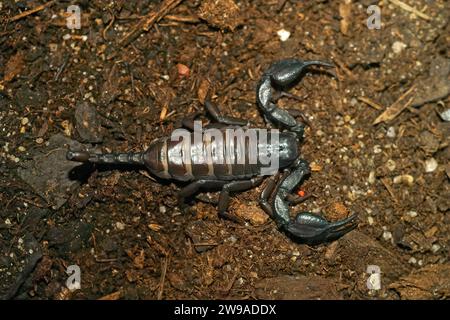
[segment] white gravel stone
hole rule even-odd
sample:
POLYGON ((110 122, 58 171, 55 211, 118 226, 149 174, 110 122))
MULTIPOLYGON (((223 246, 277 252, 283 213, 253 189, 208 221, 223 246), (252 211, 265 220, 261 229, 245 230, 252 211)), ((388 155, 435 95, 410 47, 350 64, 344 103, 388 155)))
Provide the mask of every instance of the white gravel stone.
POLYGON ((116 222, 116 228, 119 230, 124 230, 125 228, 125 224, 121 222, 116 222))
POLYGON ((417 217, 418 213, 415 211, 409 211, 406 213, 409 217, 413 218, 417 217))
POLYGON ((438 244, 433 244, 431 248, 431 250, 433 253, 437 253, 440 249, 442 247, 438 244))
POLYGON ((390 159, 386 162, 386 166, 390 171, 394 171, 396 168, 396 164, 394 160, 390 159))
POLYGON ((379 145, 375 145, 373 148, 373 152, 376 154, 378 154, 382 152, 381 146, 379 145))
POLYGON ((433 158, 430 158, 426 160, 424 164, 425 168, 425 172, 429 173, 433 172, 437 169, 438 165, 437 160, 433 158))
POLYGON ((391 127, 388 128, 386 134, 387 137, 391 138, 395 138, 396 136, 395 128, 391 126, 391 127))
POLYGON ((442 119, 447 122, 449 122, 450 120, 450 108, 446 110, 439 114, 442 119))
POLYGON ((405 175, 401 175, 394 177, 393 182, 394 184, 398 184, 402 183, 409 186, 413 185, 414 179, 414 177, 410 175, 406 174, 405 175))
POLYGON ((392 45, 392 49, 395 54, 398 54, 402 52, 407 46, 406 44, 400 41, 395 41, 392 45))
POLYGON ((392 233, 389 231, 384 231, 383 234, 383 239, 387 241, 391 240, 392 238, 392 233))
POLYGON ((287 41, 289 38, 291 33, 288 31, 284 29, 281 29, 277 31, 277 34, 282 42, 287 41))
POLYGON ((375 175, 375 171, 370 171, 368 179, 368 182, 371 184, 375 183, 376 180, 375 175))

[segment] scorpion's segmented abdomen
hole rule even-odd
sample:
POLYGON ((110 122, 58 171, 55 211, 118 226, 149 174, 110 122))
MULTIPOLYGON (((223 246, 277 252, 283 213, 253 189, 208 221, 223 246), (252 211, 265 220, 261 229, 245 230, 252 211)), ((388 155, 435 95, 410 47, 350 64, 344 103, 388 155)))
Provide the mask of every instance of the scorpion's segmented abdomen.
MULTIPOLYGON (((292 149, 289 145, 296 142, 294 138, 285 141, 282 133, 277 142, 272 141, 273 137, 267 130, 250 129, 238 127, 227 127, 222 129, 209 129, 197 134, 191 133, 181 138, 173 139, 169 137, 159 139, 151 144, 144 157, 145 164, 152 173, 161 178, 167 179, 171 178, 182 181, 206 179, 232 180, 245 179, 261 174, 261 169, 265 164, 261 163, 261 159, 268 159, 274 152, 278 152, 280 156, 280 165, 283 166, 284 151, 292 149)), ((289 155, 287 161, 291 162, 292 155, 289 155)))

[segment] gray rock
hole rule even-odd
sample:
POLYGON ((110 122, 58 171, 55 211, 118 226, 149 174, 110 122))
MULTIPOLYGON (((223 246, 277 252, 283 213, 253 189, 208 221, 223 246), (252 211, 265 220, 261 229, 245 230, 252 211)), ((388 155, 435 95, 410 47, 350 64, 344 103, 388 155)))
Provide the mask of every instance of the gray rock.
POLYGON ((66 153, 69 147, 75 149, 82 149, 83 145, 60 134, 52 136, 49 140, 49 146, 45 149, 41 151, 36 151, 33 156, 33 160, 28 161, 24 163, 24 167, 18 169, 18 173, 19 177, 32 187, 34 191, 51 205, 53 209, 58 209, 63 205, 79 185, 79 181, 70 179, 69 174, 72 169, 81 164, 66 160, 66 153))

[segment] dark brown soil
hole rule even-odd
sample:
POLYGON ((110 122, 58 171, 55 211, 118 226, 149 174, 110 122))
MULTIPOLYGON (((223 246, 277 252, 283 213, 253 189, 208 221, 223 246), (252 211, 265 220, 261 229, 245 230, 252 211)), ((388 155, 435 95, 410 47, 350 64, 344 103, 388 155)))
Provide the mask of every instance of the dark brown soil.
POLYGON ((367 7, 379 1, 276 1, 164 1, 173 4, 165 12, 158 1, 57 1, 40 8, 44 1, 4 0, 0 2, 0 270, 0 297, 22 299, 206 299, 252 299, 256 298, 305 299, 440 299, 450 297, 450 228, 449 147, 450 126, 439 114, 449 108, 450 77, 450 5, 449 1, 403 0, 426 15, 420 17, 398 6, 398 1, 381 1, 381 29, 367 29, 367 7), (257 199, 263 186, 234 196, 229 211, 247 222, 240 224, 219 218, 214 205, 193 198, 193 215, 180 213, 175 194, 181 183, 155 181, 146 171, 129 168, 92 168, 65 161, 65 149, 83 144, 105 150, 126 151, 144 149, 153 139, 169 134, 187 114, 200 110, 207 92, 227 115, 249 119, 259 126, 266 126, 255 102, 255 86, 263 71, 274 61, 289 57, 333 61, 336 65, 336 77, 327 72, 309 72, 291 92, 306 98, 302 101, 283 98, 278 105, 303 111, 312 123, 302 147, 303 157, 312 163, 313 174, 300 188, 313 197, 291 210, 320 212, 333 221, 355 212, 361 218, 358 228, 332 244, 311 247, 293 242, 260 210, 257 199), (66 8, 73 3, 81 6, 82 29, 70 31, 66 25, 66 8), (81 289, 71 292, 66 288, 66 267, 77 264, 81 271, 81 289), (378 265, 381 270, 381 290, 368 290, 368 265, 378 265), (145 31, 126 37, 131 30, 140 30, 158 9, 162 16, 145 31), (290 37, 282 42, 277 34, 282 28, 290 32, 290 37), (389 118, 374 122, 387 108, 389 118))

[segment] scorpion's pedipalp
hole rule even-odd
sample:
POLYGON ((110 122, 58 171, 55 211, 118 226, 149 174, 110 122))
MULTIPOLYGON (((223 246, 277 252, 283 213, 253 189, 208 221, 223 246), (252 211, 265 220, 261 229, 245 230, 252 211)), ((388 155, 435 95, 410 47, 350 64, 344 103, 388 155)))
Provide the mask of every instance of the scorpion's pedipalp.
POLYGON ((292 192, 310 171, 308 163, 300 158, 291 170, 290 174, 286 176, 280 184, 275 192, 275 198, 273 204, 273 216, 280 228, 300 242, 312 245, 335 240, 352 230, 357 226, 357 216, 353 215, 345 219, 334 222, 330 222, 323 218, 313 213, 305 212, 297 214, 296 218, 292 219, 290 215, 289 204, 292 192))
POLYGON ((307 67, 314 65, 326 67, 334 67, 334 65, 330 63, 318 60, 304 61, 297 59, 287 59, 276 62, 270 66, 263 76, 257 87, 257 101, 266 119, 279 125, 297 134, 300 139, 303 137, 304 127, 303 123, 298 123, 292 115, 287 111, 279 108, 275 102, 279 96, 284 95, 276 92, 284 91, 287 88, 292 87, 300 78, 307 67))
POLYGON ((357 225, 357 216, 353 215, 345 219, 334 222, 330 222, 319 216, 312 213, 305 212, 303 213, 299 213, 296 218, 283 227, 289 234, 301 242, 312 245, 328 242, 336 240, 355 228, 357 225))
POLYGON ((296 59, 287 59, 274 63, 269 69, 267 73, 270 77, 271 81, 277 86, 282 87, 289 87, 295 84, 299 79, 302 74, 303 74, 307 67, 317 65, 315 66, 320 66, 330 68, 334 67, 334 65, 330 63, 322 61, 315 60, 309 61, 304 61, 296 59))
POLYGON ((205 107, 208 112, 215 121, 222 124, 229 125, 242 126, 246 126, 250 123, 248 121, 243 119, 222 115, 218 107, 210 102, 211 101, 207 100, 205 102, 205 107))

